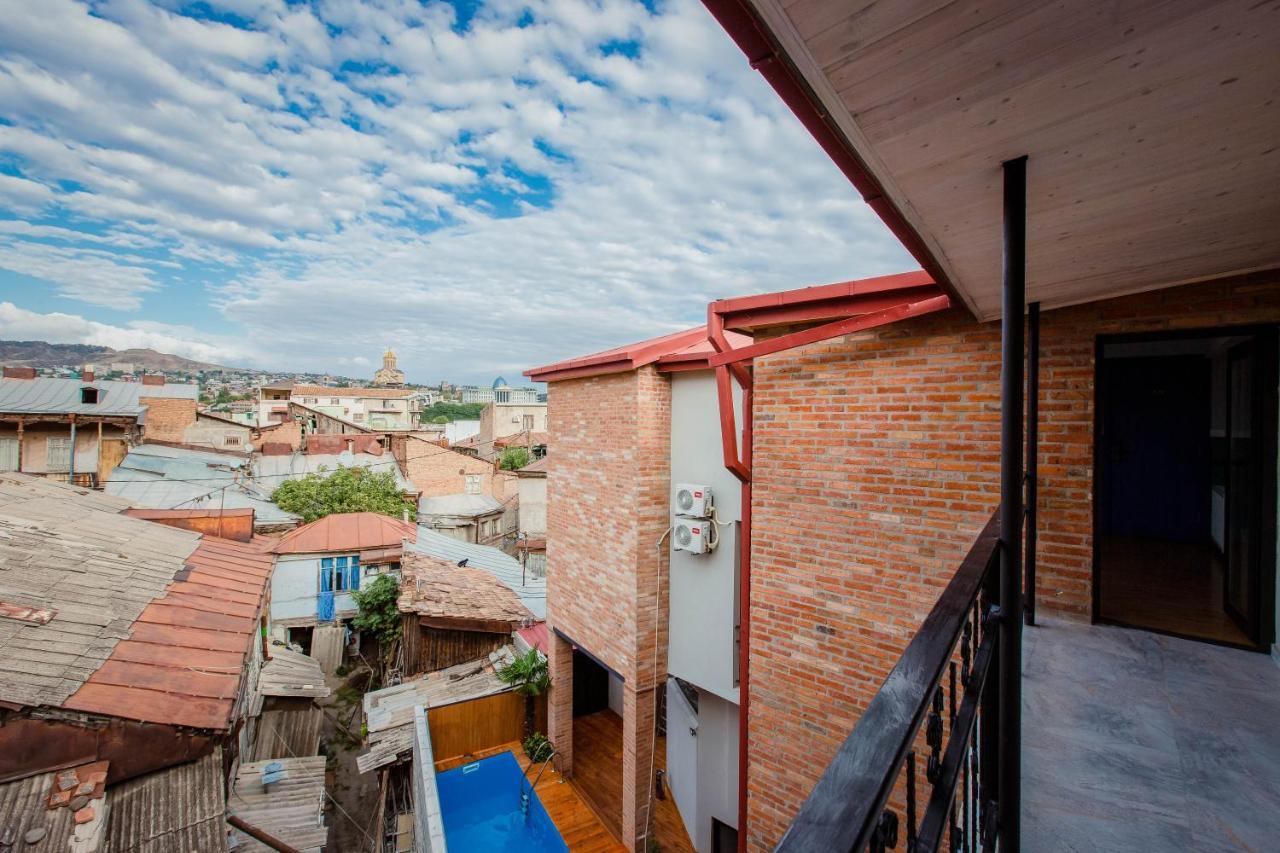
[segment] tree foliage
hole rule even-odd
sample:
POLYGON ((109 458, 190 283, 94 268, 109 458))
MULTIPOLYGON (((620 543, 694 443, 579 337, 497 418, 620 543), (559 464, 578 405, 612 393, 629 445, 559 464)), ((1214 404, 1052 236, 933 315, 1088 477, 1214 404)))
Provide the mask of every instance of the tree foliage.
POLYGON ((500 461, 500 468, 503 470, 517 470, 524 467, 530 463, 530 455, 527 448, 519 446, 510 446, 504 449, 500 461))
POLYGON ((485 404, 481 403, 458 403, 439 401, 423 409, 421 415, 421 421, 425 423, 435 423, 438 416, 444 416, 448 421, 465 420, 478 420, 485 404))
POLYGON ((547 659, 535 649, 530 649, 527 653, 518 656, 509 664, 496 672, 499 680, 513 688, 513 692, 525 696, 525 707, 524 734, 527 739, 533 735, 536 721, 534 699, 550 688, 550 679, 547 659))
POLYGON ((395 577, 390 574, 382 574, 361 590, 352 590, 351 595, 360 611, 352 621, 352 626, 360 631, 369 632, 385 647, 397 641, 401 633, 401 619, 397 604, 399 586, 395 577))
POLYGON ((331 473, 314 473, 297 480, 286 481, 273 492, 272 499, 280 508, 300 516, 304 522, 310 522, 334 513, 371 511, 399 518, 407 510, 411 520, 416 520, 416 511, 411 502, 406 500, 392 471, 375 471, 357 466, 339 468, 331 473))

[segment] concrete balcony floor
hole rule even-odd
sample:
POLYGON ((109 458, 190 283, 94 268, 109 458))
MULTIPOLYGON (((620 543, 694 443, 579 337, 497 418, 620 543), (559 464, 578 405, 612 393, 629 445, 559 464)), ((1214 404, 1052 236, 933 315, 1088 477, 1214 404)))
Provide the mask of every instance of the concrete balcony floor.
POLYGON ((1266 655, 1121 628, 1074 623, 1050 617, 1024 631, 1023 850, 1030 851, 1260 851, 1280 849, 1280 666, 1266 655))

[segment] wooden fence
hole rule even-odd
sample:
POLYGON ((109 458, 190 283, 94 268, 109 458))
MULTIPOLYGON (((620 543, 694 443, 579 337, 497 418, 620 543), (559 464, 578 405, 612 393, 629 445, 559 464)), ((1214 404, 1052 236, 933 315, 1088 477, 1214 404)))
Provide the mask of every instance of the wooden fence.
MULTIPOLYGON (((428 716, 435 762, 462 757, 522 739, 525 710, 525 698, 510 691, 478 699, 429 709, 428 716)), ((547 724, 545 694, 535 699, 536 717, 535 731, 546 733, 547 724)))

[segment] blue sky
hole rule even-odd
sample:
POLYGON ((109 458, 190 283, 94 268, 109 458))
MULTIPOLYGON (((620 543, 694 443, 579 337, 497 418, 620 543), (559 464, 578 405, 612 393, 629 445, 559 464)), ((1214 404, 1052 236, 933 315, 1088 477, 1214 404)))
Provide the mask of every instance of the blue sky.
POLYGON ((0 29, 0 337, 147 347, 237 365, 366 375, 387 345, 396 348, 411 381, 475 381, 698 323, 709 299, 910 269, 911 261, 696 0, 669 2, 292 2, 257 0, 174 2, 44 0, 0 3, 6 22, 0 29))

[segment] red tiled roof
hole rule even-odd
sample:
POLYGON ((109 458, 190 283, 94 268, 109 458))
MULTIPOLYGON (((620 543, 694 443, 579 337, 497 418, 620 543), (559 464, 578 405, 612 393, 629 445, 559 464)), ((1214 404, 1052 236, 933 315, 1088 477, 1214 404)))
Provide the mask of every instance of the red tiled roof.
POLYGON ((329 515, 291 531, 283 536, 273 550, 278 554, 317 553, 377 549, 400 546, 405 539, 416 541, 417 525, 374 512, 358 512, 329 515))
POLYGON ((548 457, 545 456, 535 461, 530 463, 516 471, 517 474, 545 474, 547 471, 548 457))
POLYGON ((384 449, 381 443, 381 436, 374 434, 314 434, 306 436, 306 454, 335 454, 343 452, 350 448, 353 453, 365 453, 377 456, 383 454, 384 449))
POLYGON ((675 353, 706 338, 705 325, 695 328, 625 345, 593 354, 562 361, 525 371, 524 375, 535 381, 544 382, 631 371, 656 361, 665 355, 675 353))
POLYGON ((151 601, 131 627, 129 637, 117 643, 110 656, 64 704, 66 708, 90 713, 200 729, 229 730, 246 660, 258 635, 258 613, 274 562, 264 539, 245 543, 205 536, 163 596, 151 601))
POLYGON ((545 445, 549 442, 549 436, 547 432, 533 431, 528 432, 522 431, 510 435, 498 437, 493 440, 494 448, 504 448, 510 446, 545 445))
POLYGON ((517 633, 530 647, 536 649, 545 655, 549 653, 549 632, 545 622, 539 622, 529 627, 518 629, 517 633))

